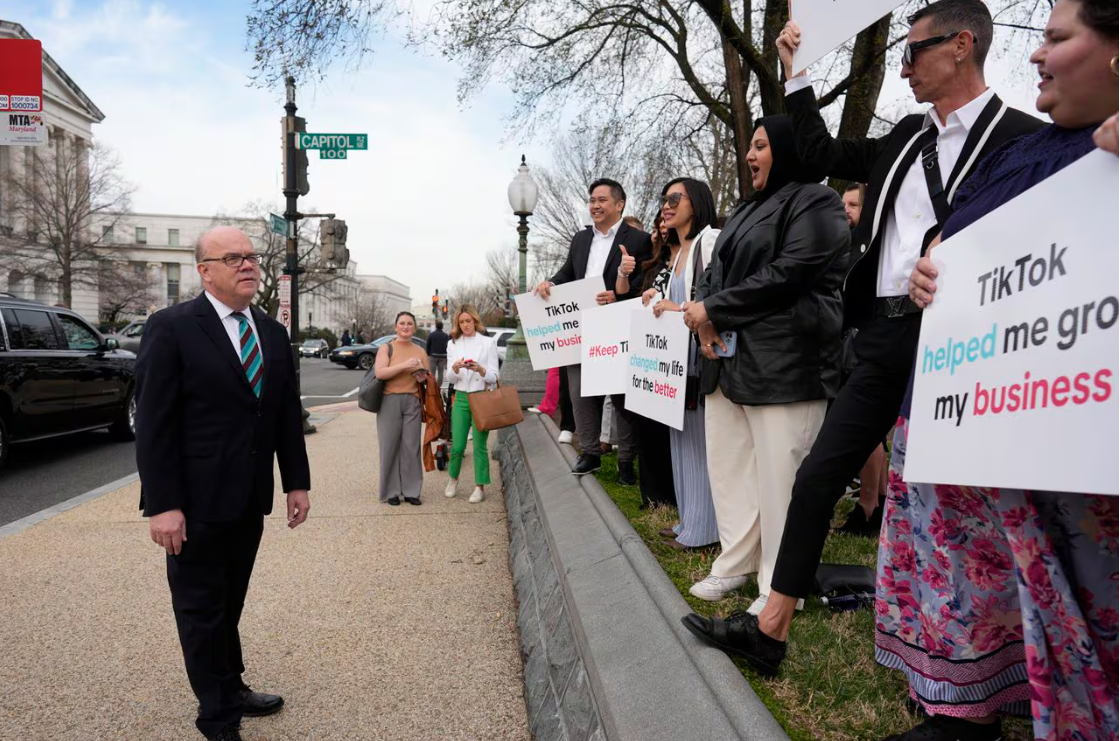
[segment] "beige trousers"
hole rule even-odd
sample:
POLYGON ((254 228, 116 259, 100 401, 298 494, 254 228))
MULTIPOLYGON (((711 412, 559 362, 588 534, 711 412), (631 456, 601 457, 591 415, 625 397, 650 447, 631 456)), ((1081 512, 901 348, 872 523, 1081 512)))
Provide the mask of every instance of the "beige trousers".
POLYGON ((719 389, 706 398, 705 416, 708 466, 722 552, 712 566, 711 573, 722 578, 758 572, 759 593, 767 595, 783 534, 795 476, 802 461, 808 453, 822 425, 827 407, 825 400, 773 405, 748 406, 731 403, 719 389))

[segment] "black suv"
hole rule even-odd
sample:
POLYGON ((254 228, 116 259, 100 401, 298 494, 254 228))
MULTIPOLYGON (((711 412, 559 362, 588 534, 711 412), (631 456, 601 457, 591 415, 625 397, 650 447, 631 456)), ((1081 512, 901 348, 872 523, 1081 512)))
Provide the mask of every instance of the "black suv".
POLYGON ((0 295, 0 468, 7 461, 11 444, 78 432, 106 428, 119 440, 132 440, 135 436, 135 402, 134 398, 135 354, 120 349, 116 340, 104 338, 79 315, 67 309, 0 295))

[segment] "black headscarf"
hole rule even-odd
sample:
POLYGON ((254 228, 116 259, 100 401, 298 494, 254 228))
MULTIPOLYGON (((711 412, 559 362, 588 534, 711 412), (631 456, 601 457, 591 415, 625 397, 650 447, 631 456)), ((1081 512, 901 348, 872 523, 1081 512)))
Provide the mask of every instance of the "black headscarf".
POLYGON ((755 128, 764 127, 768 137, 773 160, 765 188, 756 193, 753 199, 755 203, 761 203, 790 182, 807 183, 819 183, 825 175, 820 168, 806 166, 798 155, 791 120, 788 115, 769 115, 755 121, 755 128))

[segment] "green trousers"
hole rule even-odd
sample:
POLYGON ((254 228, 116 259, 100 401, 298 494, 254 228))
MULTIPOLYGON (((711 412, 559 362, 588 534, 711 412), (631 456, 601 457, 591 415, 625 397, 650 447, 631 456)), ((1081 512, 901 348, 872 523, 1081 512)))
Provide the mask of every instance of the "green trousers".
POLYGON ((487 443, 489 431, 480 431, 474 425, 469 403, 469 394, 456 391, 452 407, 451 420, 452 448, 449 467, 449 474, 452 479, 458 479, 460 473, 469 431, 473 428, 473 456, 476 485, 490 485, 490 470, 487 443))

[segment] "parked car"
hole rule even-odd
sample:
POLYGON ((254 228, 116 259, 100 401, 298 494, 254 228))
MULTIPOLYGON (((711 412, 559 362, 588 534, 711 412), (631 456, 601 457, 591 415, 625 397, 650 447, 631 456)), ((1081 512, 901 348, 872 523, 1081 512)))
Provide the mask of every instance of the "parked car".
POLYGON ((489 332, 491 336, 496 338, 497 350, 499 361, 499 367, 506 360, 507 345, 508 341, 515 333, 517 329, 511 328, 490 328, 489 332))
POLYGON ((325 359, 329 357, 330 349, 328 343, 322 339, 306 339, 299 348, 299 353, 300 357, 317 357, 325 359))
POLYGON ((120 349, 117 339, 104 337, 79 315, 67 309, 16 298, 0 297, 0 468, 8 461, 11 446, 20 443, 90 430, 107 429, 118 440, 132 440, 135 436, 135 353, 120 349))
MULTIPOLYGON (((361 345, 342 346, 331 351, 329 358, 332 362, 343 365, 349 369, 359 368, 365 371, 373 367, 377 351, 384 344, 394 339, 396 334, 382 336, 369 343, 361 345)), ((426 341, 413 336, 412 342, 423 349, 426 349, 426 341)))
POLYGON ((118 343, 121 349, 127 350, 134 353, 138 353, 146 320, 138 320, 130 323, 117 332, 104 335, 105 339, 115 339, 118 343))

